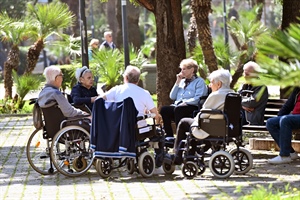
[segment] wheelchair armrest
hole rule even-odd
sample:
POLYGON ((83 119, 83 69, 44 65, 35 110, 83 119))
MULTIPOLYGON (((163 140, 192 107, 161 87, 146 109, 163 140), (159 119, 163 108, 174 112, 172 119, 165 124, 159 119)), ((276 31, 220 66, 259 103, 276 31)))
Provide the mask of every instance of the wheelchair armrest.
POLYGON ((201 111, 201 113, 216 114, 223 114, 223 111, 214 109, 201 109, 200 113, 201 111))
POLYGON ((142 116, 138 116, 137 119, 137 121, 143 120, 149 118, 155 118, 156 116, 156 114, 152 113, 148 113, 150 114, 146 114, 142 116))

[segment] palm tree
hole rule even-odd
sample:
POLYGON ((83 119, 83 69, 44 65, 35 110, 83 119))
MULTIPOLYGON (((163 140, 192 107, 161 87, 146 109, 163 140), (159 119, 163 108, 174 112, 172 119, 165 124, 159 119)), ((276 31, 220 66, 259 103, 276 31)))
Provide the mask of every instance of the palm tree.
POLYGON ((299 47, 300 43, 300 39, 299 35, 300 31, 300 24, 290 24, 290 27, 283 31, 279 30, 273 35, 265 35, 260 37, 259 40, 260 41, 257 46, 258 48, 257 62, 259 63, 263 70, 257 83, 261 83, 271 85, 278 85, 282 88, 288 87, 299 86, 300 84, 299 78, 300 74, 300 51, 299 47), (280 61, 283 59, 285 61, 280 61))
POLYGON ((59 31, 72 25, 74 21, 74 16, 69 9, 68 5, 63 3, 56 2, 44 5, 38 4, 35 7, 29 3, 28 8, 28 18, 32 20, 33 24, 36 28, 36 32, 35 32, 37 39, 35 43, 29 48, 27 55, 27 66, 25 70, 25 74, 30 74, 34 69, 39 57, 40 53, 43 49, 47 38, 55 33, 59 35, 59 31))
POLYGON ((211 1, 207 0, 191 0, 191 7, 193 16, 195 19, 197 25, 198 37, 203 53, 206 65, 208 66, 210 72, 211 72, 218 69, 216 56, 214 51, 212 38, 208 16, 212 9, 211 8, 211 1))
POLYGON ((235 40, 234 40, 239 52, 240 52, 238 64, 237 62, 236 66, 236 70, 233 76, 233 79, 231 83, 231 87, 233 88, 237 81, 242 76, 243 70, 243 65, 246 61, 251 60, 255 60, 256 48, 256 42, 258 37, 267 34, 267 29, 260 21, 256 21, 257 10, 255 6, 251 11, 243 12, 240 11, 239 14, 240 15, 239 20, 231 19, 228 23, 228 28, 230 35, 234 36, 235 40))
POLYGON ((23 41, 28 38, 29 32, 31 28, 31 23, 27 23, 22 19, 18 19, 20 20, 10 18, 6 13, 1 13, 0 16, 0 36, 1 40, 9 44, 11 44, 11 48, 9 52, 8 53, 7 60, 4 64, 4 80, 5 94, 5 98, 12 98, 12 85, 13 87, 12 71, 17 69, 19 65, 19 49, 18 45, 23 41))

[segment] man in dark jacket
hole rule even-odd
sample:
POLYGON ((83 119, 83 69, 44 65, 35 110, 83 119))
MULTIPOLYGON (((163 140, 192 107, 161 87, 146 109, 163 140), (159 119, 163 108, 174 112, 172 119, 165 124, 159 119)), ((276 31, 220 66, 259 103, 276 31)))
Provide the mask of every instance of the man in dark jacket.
POLYGON ((267 120, 267 124, 266 125, 268 130, 280 149, 280 152, 278 156, 267 161, 271 164, 280 164, 289 163, 299 158, 297 154, 291 145, 292 135, 292 131, 295 129, 300 129, 300 88, 296 87, 289 98, 278 113, 278 117, 271 118, 267 120))
POLYGON ((244 76, 247 83, 243 85, 240 91, 241 92, 243 96, 242 100, 243 116, 243 125, 247 124, 256 125, 263 125, 264 123, 264 115, 265 109, 268 99, 268 90, 266 86, 265 85, 255 86, 254 85, 248 83, 253 79, 257 79, 258 77, 257 72, 258 74, 259 68, 260 68, 258 64, 252 61, 250 61, 245 64, 243 68, 244 72, 244 76), (249 91, 249 93, 244 93, 243 95, 242 91, 249 91))

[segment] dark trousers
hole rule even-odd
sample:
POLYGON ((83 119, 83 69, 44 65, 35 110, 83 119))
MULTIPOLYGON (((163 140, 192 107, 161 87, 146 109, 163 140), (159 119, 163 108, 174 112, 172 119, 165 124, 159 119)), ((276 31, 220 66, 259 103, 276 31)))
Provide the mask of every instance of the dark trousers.
MULTIPOLYGON (((180 120, 180 121, 177 128, 177 134, 174 145, 174 150, 176 151, 175 153, 177 157, 177 160, 182 162, 182 155, 183 151, 178 149, 183 148, 182 144, 180 147, 180 143, 181 141, 186 139, 187 137, 186 132, 188 132, 190 131, 190 127, 194 120, 193 118, 184 118, 180 120)), ((202 140, 200 141, 196 141, 195 139, 191 139, 190 142, 189 150, 188 151, 189 155, 194 155, 196 151, 197 144, 205 144, 204 151, 205 153, 209 148, 210 150, 211 145, 209 141, 202 140)))
POLYGON ((170 105, 172 106, 163 106, 161 109, 160 113, 162 117, 164 126, 164 129, 166 133, 166 137, 174 137, 174 136, 171 124, 173 120, 173 122, 175 122, 177 128, 179 121, 183 118, 188 117, 192 118, 193 112, 199 108, 196 106, 191 105, 181 106, 174 106, 170 105))

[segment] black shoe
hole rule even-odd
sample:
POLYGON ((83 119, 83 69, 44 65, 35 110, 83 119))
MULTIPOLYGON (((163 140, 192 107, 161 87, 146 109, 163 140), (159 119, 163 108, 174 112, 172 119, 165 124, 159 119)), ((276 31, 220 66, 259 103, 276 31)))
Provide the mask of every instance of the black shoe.
POLYGON ((155 162, 156 168, 161 167, 163 163, 164 158, 163 153, 163 151, 162 151, 158 149, 159 150, 155 150, 155 162))

